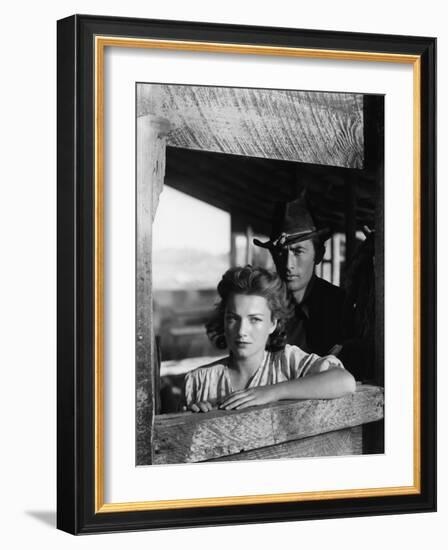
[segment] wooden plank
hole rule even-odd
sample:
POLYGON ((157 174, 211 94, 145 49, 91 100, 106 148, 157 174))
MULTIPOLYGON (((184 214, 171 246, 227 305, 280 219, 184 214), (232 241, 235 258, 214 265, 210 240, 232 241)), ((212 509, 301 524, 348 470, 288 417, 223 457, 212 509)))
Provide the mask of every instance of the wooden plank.
POLYGON ((173 125, 168 144, 175 147, 231 154, 351 168, 362 168, 364 159, 363 96, 359 94, 299 91, 170 85, 142 84, 137 87, 137 107, 139 116, 149 113, 167 118, 173 125))
POLYGON ((225 461, 237 461, 252 460, 309 457, 337 456, 358 455, 363 454, 362 437, 362 426, 345 429, 288 442, 241 453, 209 460, 210 462, 225 461))
POLYGON ((244 450, 273 445, 275 441, 271 429, 266 429, 271 423, 271 414, 269 408, 255 407, 243 414, 239 412, 214 411, 206 414, 187 413, 171 415, 161 415, 155 418, 154 463, 159 464, 193 462, 201 461, 206 459, 238 453, 244 450))
POLYGON ((377 420, 383 417, 384 397, 382 390, 373 386, 359 386, 355 393, 339 399, 327 400, 312 400, 302 401, 296 411, 294 407, 283 407, 278 409, 272 419, 272 427, 276 443, 284 441, 306 437, 344 428, 363 424, 377 420))
POLYGON ((215 410, 208 413, 182 413, 156 416, 154 426, 154 464, 193 462, 202 461, 247 451, 364 424, 383 418, 384 393, 382 388, 371 386, 358 386, 356 393, 338 399, 326 400, 284 401, 237 411, 225 411, 215 410))

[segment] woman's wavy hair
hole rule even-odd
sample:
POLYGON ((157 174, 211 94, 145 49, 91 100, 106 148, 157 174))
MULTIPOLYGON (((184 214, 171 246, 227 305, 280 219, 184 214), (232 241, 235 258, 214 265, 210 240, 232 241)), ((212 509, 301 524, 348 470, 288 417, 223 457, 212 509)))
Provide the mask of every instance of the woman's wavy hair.
POLYGON ((214 314, 206 325, 207 335, 218 349, 225 349, 227 345, 224 326, 225 311, 228 298, 232 294, 254 295, 264 297, 272 314, 272 318, 278 322, 274 331, 269 337, 266 347, 267 351, 278 351, 284 349, 286 342, 286 322, 293 312, 293 307, 285 284, 276 273, 263 268, 247 265, 243 267, 234 267, 225 272, 217 287, 218 293, 221 299, 216 306, 214 314))

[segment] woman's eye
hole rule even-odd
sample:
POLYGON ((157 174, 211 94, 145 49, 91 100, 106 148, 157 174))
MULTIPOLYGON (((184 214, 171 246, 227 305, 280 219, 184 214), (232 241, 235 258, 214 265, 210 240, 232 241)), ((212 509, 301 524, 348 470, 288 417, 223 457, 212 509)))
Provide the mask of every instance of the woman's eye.
POLYGON ((259 318, 252 318, 251 321, 253 323, 257 323, 263 321, 259 318))

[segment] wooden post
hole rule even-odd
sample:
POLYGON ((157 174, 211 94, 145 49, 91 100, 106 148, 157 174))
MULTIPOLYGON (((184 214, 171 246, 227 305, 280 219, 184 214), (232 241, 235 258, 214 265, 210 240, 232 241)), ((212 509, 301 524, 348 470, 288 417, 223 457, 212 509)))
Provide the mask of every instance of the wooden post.
POLYGON ((246 228, 246 254, 245 263, 248 264, 252 264, 253 260, 253 233, 252 229, 250 225, 249 224, 246 228))
POLYGON ((366 96, 364 100, 365 122, 366 166, 371 169, 375 179, 374 183, 376 191, 375 202, 375 249, 374 260, 375 282, 375 363, 373 375, 374 384, 384 385, 384 305, 385 301, 384 290, 384 162, 384 102, 382 97, 374 96, 366 96))
POLYGON ((157 373, 155 364, 156 352, 154 348, 154 336, 152 318, 152 224, 158 204, 159 196, 162 190, 165 172, 165 160, 166 138, 170 124, 165 118, 146 115, 137 118, 137 189, 136 212, 136 412, 136 456, 136 464, 140 465, 152 463, 152 446, 155 405, 155 384, 157 373))
POLYGON ((232 211, 230 212, 231 220, 230 218, 231 226, 231 249, 230 262, 231 268, 241 264, 246 260, 248 243, 246 243, 246 248, 244 256, 239 257, 237 245, 237 239, 239 235, 242 235, 248 237, 248 234, 246 234, 246 227, 244 221, 240 216, 232 211))
POLYGON ((346 266, 350 263, 356 248, 356 192, 355 182, 353 181, 353 177, 350 173, 345 183, 345 206, 346 236, 346 266))
MULTIPOLYGON (((376 195, 375 216, 375 253, 374 260, 375 282, 375 328, 374 361, 372 379, 374 383, 384 386, 384 331, 385 315, 384 308, 385 302, 384 279, 384 248, 385 244, 384 237, 384 99, 380 96, 365 96, 364 101, 365 124, 364 128, 366 153, 365 163, 367 168, 374 170, 376 195)), ((384 452, 384 419, 363 427, 363 442, 364 452, 384 452)))

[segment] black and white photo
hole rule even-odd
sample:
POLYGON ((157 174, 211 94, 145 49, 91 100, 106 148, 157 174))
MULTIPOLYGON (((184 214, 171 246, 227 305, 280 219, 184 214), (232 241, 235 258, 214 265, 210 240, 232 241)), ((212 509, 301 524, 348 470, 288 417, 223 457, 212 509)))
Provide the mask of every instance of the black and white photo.
POLYGON ((136 83, 137 144, 136 251, 137 465, 193 462, 355 455, 384 453, 384 95, 146 83, 136 83))

